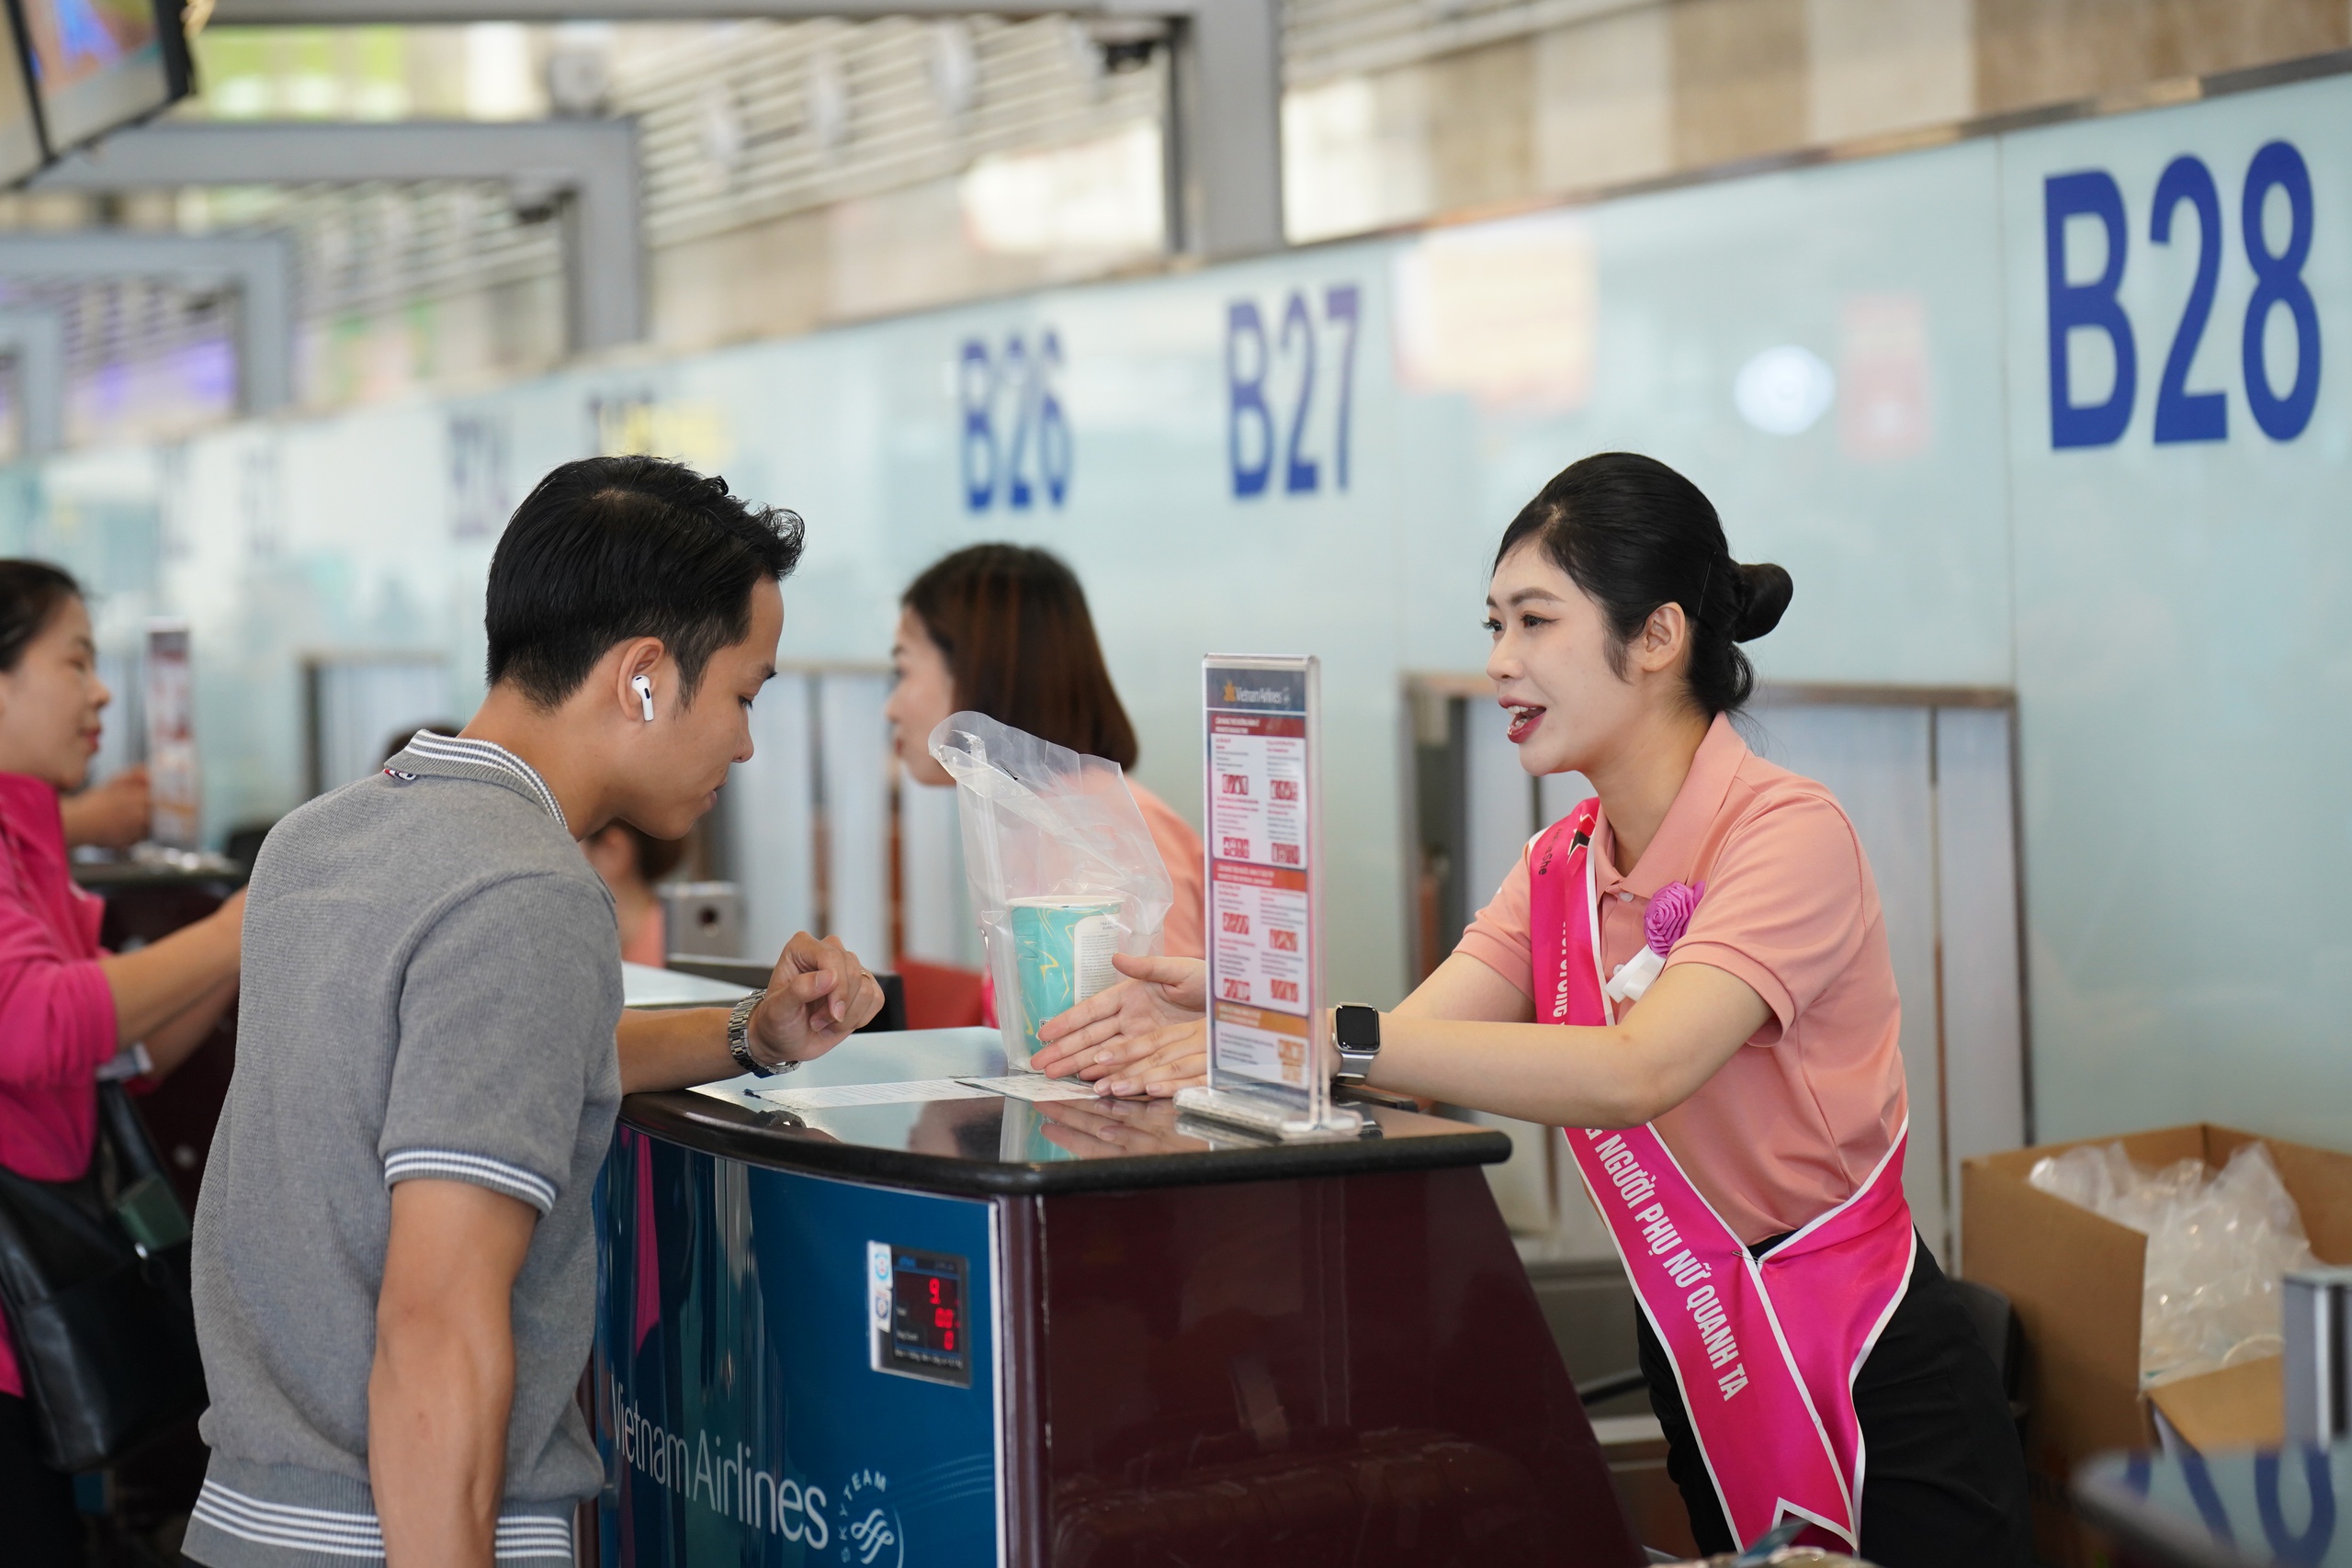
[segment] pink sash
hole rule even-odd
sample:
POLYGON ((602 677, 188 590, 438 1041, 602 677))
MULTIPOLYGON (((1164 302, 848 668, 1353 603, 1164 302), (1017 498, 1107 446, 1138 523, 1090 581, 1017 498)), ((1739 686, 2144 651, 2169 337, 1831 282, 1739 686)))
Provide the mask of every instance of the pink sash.
MULTIPOLYGON (((1900 1177, 1908 1127, 1860 1189, 1757 1260, 1711 1207, 1651 1125, 1620 1131, 1564 1129, 1568 1147, 1611 1235, 1649 1324, 1667 1351, 1716 1495, 1738 1544, 1751 1543, 1790 1515, 1809 1521, 1800 1540, 1856 1552, 1865 1454, 1851 1392, 1854 1379, 1907 1288, 1916 1238, 1900 1177)), ((1603 989, 1598 904, 1589 849, 1599 801, 1587 800, 1530 846, 1533 975, 1539 1014, 1551 1023, 1598 1026, 1614 1021, 1603 989)))

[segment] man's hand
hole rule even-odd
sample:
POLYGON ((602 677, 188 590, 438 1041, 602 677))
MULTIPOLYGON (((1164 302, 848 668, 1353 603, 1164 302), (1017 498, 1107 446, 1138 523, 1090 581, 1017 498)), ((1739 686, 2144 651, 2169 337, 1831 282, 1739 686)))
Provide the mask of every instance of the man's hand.
POLYGON ((492 1568, 514 1376, 511 1299, 538 1215, 517 1199, 465 1182, 418 1178, 394 1185, 368 1396, 368 1473, 391 1568, 492 1568))
MULTIPOLYGON (((747 1044, 755 1060, 770 1067, 820 1056, 878 1013, 884 998, 878 983, 835 938, 820 942, 804 932, 792 938, 774 969, 765 996, 748 1021, 747 1044)), ((743 1071, 727 1048, 728 1009, 625 1010, 616 1031, 622 1088, 624 1094, 679 1089, 736 1077, 743 1071)))
POLYGON ((1199 1021, 1205 1011, 1206 964, 1203 960, 1114 954, 1113 964, 1127 977, 1040 1025, 1043 1048, 1033 1055, 1032 1066, 1049 1076, 1075 1076, 1089 1082, 1126 1076, 1121 1068, 1150 1055, 1168 1043, 1162 1032, 1199 1021))
POLYGON ((120 772, 102 784, 62 797, 60 802, 65 840, 69 847, 92 846, 123 850, 142 840, 149 835, 152 813, 149 771, 143 763, 120 772))
POLYGON ((748 1043, 754 1057, 766 1066, 809 1060, 820 1056, 876 1015, 884 1002, 880 986, 834 936, 820 942, 802 931, 788 942, 772 974, 764 998, 750 1019, 748 1043))

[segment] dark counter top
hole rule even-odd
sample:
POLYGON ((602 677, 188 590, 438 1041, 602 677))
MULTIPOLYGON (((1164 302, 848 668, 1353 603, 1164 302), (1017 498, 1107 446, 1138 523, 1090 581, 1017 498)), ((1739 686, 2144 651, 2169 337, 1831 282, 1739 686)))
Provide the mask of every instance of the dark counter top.
POLYGON ((1500 1162, 1510 1156, 1510 1140, 1499 1131, 1384 1106, 1359 1104, 1371 1122, 1363 1136, 1347 1140, 1285 1144, 1180 1113, 1170 1101, 1087 1100, 1031 1101, 989 1092, 968 1098, 916 1100, 925 1082, 1004 1075, 1005 1060, 996 1031, 973 1029, 858 1035, 794 1074, 768 1080, 744 1077, 694 1090, 630 1096, 621 1107, 623 1122, 669 1142, 753 1164, 972 1195, 1032 1194, 1328 1176, 1500 1162), (758 1089, 792 1091, 907 1083, 909 1100, 788 1110, 759 1097, 758 1089))
POLYGON ((190 887, 231 891, 247 883, 248 868, 209 852, 152 851, 139 855, 72 860, 68 865, 73 879, 86 890, 102 896, 127 889, 190 887))

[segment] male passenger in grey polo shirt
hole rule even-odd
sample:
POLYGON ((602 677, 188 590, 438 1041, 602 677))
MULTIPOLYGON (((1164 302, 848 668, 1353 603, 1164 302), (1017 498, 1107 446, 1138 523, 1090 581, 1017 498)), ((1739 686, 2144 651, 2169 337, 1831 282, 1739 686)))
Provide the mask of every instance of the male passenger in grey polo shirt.
POLYGON ((772 671, 784 613, 777 582, 797 563, 802 525, 672 463, 628 457, 574 462, 549 474, 518 509, 494 554, 487 592, 490 696, 458 739, 419 735, 375 776, 309 803, 272 831, 254 869, 246 917, 238 1063, 198 1207, 194 1292, 211 1403, 201 1427, 213 1454, 184 1551, 209 1568, 487 1568, 495 1562, 571 1562, 571 1512, 600 1485, 601 1462, 572 1397, 592 1337, 594 1277, 590 1195, 623 1093, 735 1076, 741 1052, 765 1068, 821 1055, 879 1009, 876 983, 838 943, 795 937, 741 1038, 730 1044, 725 1010, 624 1017, 614 903, 574 842, 616 819, 674 839, 711 807, 731 763, 752 755, 747 712, 772 671))

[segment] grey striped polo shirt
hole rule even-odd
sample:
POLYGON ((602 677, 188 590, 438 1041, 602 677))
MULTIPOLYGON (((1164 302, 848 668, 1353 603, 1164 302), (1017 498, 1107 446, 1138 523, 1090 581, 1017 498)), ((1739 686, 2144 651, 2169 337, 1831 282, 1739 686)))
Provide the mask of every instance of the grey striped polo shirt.
POLYGON ((272 830, 256 863, 245 917, 237 1065, 196 1214, 194 1295, 211 1402, 201 1430, 213 1454, 183 1550, 210 1568, 345 1568, 383 1557, 382 1537, 368 1481, 368 1389, 393 1184, 415 1178, 469 1181, 527 1203, 540 1215, 512 1299, 516 1365, 496 1555, 502 1562, 571 1562, 573 1505, 596 1492, 602 1466, 572 1397, 592 1340, 594 1280, 591 1189, 611 1135, 620 1090, 614 1033, 623 998, 613 905, 539 776, 514 754, 484 742, 420 735, 379 774, 308 803, 272 830))

